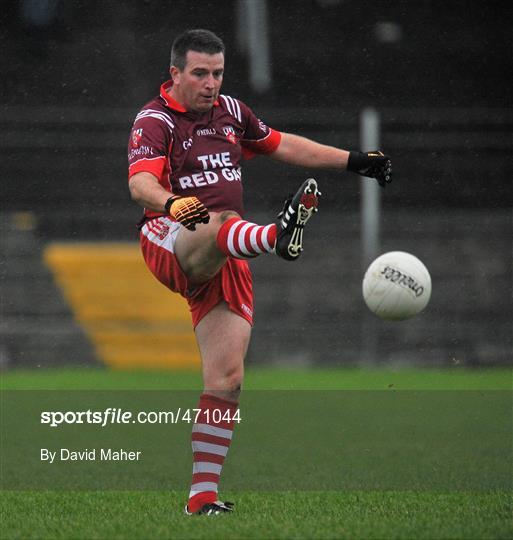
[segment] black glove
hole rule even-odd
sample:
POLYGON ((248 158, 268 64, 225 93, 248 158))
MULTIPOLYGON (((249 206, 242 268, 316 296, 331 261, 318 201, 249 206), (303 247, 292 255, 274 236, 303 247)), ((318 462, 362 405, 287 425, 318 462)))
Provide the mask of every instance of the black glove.
POLYGON ((377 179, 380 186, 384 187, 392 181, 392 167, 390 158, 382 153, 381 151, 373 151, 364 153, 357 151, 350 151, 347 166, 347 170, 364 176, 377 179))

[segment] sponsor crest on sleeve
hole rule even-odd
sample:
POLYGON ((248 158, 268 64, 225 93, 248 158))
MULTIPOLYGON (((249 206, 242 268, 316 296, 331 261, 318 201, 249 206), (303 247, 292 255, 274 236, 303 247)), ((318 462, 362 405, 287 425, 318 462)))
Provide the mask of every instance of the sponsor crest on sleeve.
POLYGON ((232 144, 236 144, 237 140, 234 128, 231 126, 226 126, 224 127, 223 128, 223 132, 227 138, 232 144))
POLYGON ((132 135, 132 143, 134 147, 138 147, 141 139, 142 138, 143 130, 144 129, 141 128, 133 130, 132 135))

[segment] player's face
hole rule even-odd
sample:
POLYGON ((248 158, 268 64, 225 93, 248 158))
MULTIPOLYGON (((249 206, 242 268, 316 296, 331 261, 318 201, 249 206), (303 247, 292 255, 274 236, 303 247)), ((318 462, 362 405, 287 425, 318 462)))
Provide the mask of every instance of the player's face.
POLYGON ((218 98, 223 78, 224 66, 224 56, 221 52, 213 55, 194 51, 188 51, 186 57, 186 64, 183 72, 174 66, 172 66, 170 71, 173 81, 172 96, 188 110, 199 112, 207 112, 213 107, 214 103, 218 98))

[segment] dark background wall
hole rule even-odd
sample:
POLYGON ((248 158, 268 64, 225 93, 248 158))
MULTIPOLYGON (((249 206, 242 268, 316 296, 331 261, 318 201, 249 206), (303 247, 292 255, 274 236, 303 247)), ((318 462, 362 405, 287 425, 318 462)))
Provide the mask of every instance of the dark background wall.
MULTIPOLYGON (((403 182, 388 198, 392 205, 422 206, 510 207, 512 198, 509 181, 513 118, 511 110, 512 42, 512 8, 492 1, 485 10, 479 2, 355 2, 286 1, 269 3, 272 71, 275 82, 270 91, 260 95, 249 89, 247 56, 237 48, 236 1, 142 1, 132 2, 110 1, 67 2, 47 0, 55 10, 45 25, 37 25, 21 7, 32 2, 4 2, 1 67, 3 78, 1 129, 5 147, 4 165, 10 177, 1 185, 8 208, 30 207, 60 205, 62 200, 77 203, 86 197, 98 211, 126 206, 124 149, 130 124, 139 107, 154 95, 166 75, 170 45, 175 35, 187 27, 202 26, 218 31, 228 46, 225 92, 248 102, 261 117, 278 129, 291 130, 350 148, 358 146, 358 112, 365 106, 379 107, 383 114, 383 147, 395 157, 396 176, 403 182), (397 41, 386 42, 382 28, 389 28, 397 41)), ((249 203, 256 197, 250 181, 245 183, 249 203)), ((264 169, 262 176, 270 176, 276 169, 264 169)), ((329 182, 338 178, 334 173, 325 175, 329 182)), ((274 182, 267 182, 266 189, 273 191, 274 182)), ((357 192, 349 196, 354 204, 357 200, 357 192)), ((265 166, 260 159, 253 169, 265 166)))
MULTIPOLYGON (((258 99, 263 103, 282 106, 287 101, 304 107, 335 106, 351 109, 372 103, 382 106, 511 106, 508 84, 510 73, 512 7, 506 3, 493 1, 486 4, 469 0, 370 1, 283 0, 268 3, 273 72, 276 84, 267 95, 258 99)), ((132 2, 117 0, 40 1, 6 0, 2 3, 3 42, 2 69, 6 91, 4 102, 25 104, 36 97, 39 104, 111 105, 114 94, 117 106, 135 107, 154 93, 156 82, 166 75, 170 44, 178 32, 190 27, 208 27, 220 35, 228 46, 226 90, 247 99, 251 92, 246 77, 245 56, 237 46, 236 1, 141 0, 132 2), (49 6, 47 17, 37 16, 45 4, 49 6)))
MULTIPOLYGON (((383 195, 383 249, 402 247, 420 255, 437 276, 436 295, 427 318, 417 320, 397 337, 397 326, 379 330, 384 359, 392 360, 408 347, 414 357, 422 340, 422 327, 429 328, 433 338, 423 342, 432 353, 416 356, 431 363, 450 358, 453 349, 469 363, 509 362, 511 350, 511 240, 513 114, 511 104, 513 8, 500 2, 440 1, 409 2, 310 0, 268 2, 273 87, 263 94, 251 90, 247 55, 239 48, 235 1, 57 1, 26 2, 10 0, 2 3, 1 57, 2 87, 0 129, 3 171, 0 192, 4 214, 27 209, 37 216, 36 234, 41 244, 54 239, 137 240, 134 224, 141 211, 129 200, 126 182, 126 144, 131 123, 138 109, 155 94, 166 76, 171 42, 180 31, 193 27, 209 27, 225 40, 228 50, 224 92, 247 102, 269 125, 347 148, 359 148, 359 112, 370 105, 380 112, 382 124, 381 146, 393 157, 395 180, 383 195), (456 288, 458 293, 449 307, 445 301, 456 288), (494 347, 487 341, 499 327, 494 347), (451 336, 451 320, 460 329, 451 336)), ((310 286, 314 297, 327 299, 326 288, 338 291, 331 318, 321 311, 313 318, 309 300, 301 302, 293 292, 276 302, 285 271, 274 264, 258 261, 255 266, 257 293, 266 321, 259 324, 250 357, 280 356, 276 324, 293 310, 326 334, 339 335, 334 347, 340 352, 323 356, 337 362, 361 360, 360 332, 359 181, 345 173, 304 171, 257 157, 245 168, 245 198, 249 217, 272 218, 286 196, 305 175, 314 174, 323 185, 324 199, 318 232, 323 248, 318 257, 305 255, 302 269, 291 273, 291 283, 302 272, 304 281, 317 272, 320 254, 327 260, 321 284, 310 286), (273 340, 266 350, 261 346, 270 335, 273 340), (353 321, 353 327, 340 326, 340 321, 353 321)), ((294 344, 293 351, 305 350, 307 338, 294 344)), ((292 315, 289 331, 293 333, 298 324, 292 315)))

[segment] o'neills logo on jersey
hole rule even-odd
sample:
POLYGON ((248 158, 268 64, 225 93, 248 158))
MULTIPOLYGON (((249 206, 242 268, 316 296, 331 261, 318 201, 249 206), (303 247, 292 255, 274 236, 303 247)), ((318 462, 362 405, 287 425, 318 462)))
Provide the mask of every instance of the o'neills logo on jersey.
POLYGON ((132 143, 134 147, 138 147, 141 139, 142 138, 143 130, 144 129, 140 128, 132 131, 132 143))
POLYGON ((232 144, 236 144, 237 140, 234 128, 231 126, 226 126, 224 127, 223 128, 223 132, 227 138, 232 144))
POLYGON ((215 135, 216 133, 216 132, 215 128, 206 128, 202 129, 198 129, 196 133, 198 136, 215 135))

